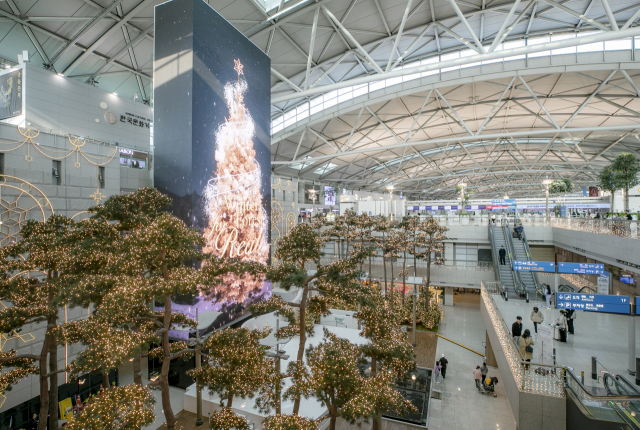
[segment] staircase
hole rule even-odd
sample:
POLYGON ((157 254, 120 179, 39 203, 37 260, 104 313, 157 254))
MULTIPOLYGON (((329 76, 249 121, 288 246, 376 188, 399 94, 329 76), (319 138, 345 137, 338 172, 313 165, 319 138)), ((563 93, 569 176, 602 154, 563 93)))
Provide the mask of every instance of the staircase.
POLYGON ((509 247, 507 242, 508 238, 504 236, 506 230, 496 225, 490 226, 492 236, 492 246, 493 256, 495 264, 494 267, 497 267, 497 274, 504 287, 506 287, 508 292, 515 293, 515 284, 516 286, 515 274, 512 270, 512 260, 509 251, 509 247), (502 245, 507 253, 505 259, 505 264, 501 266, 498 252, 502 245))

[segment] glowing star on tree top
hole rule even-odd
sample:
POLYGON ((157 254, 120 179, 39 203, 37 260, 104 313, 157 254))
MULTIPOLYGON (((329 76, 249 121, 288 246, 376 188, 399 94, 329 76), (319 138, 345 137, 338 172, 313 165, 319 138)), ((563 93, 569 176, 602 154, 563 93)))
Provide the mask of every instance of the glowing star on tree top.
POLYGON ((243 66, 238 58, 236 61, 234 58, 234 70, 236 70, 238 74, 238 80, 240 75, 243 75, 243 66))

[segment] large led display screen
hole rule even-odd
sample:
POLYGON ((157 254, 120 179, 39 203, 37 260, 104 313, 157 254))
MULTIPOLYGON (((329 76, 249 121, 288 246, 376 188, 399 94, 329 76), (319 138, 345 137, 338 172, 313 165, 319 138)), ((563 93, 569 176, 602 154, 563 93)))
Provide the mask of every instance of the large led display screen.
POLYGON ((0 120, 20 115, 22 114, 22 89, 23 85, 22 78, 22 70, 18 70, 0 75, 0 120))
MULTIPOLYGON (((192 227, 200 229, 206 241, 203 251, 225 258, 233 257, 267 263, 270 255, 270 58, 202 0, 173 0, 155 7, 154 128, 155 186, 173 199, 172 212, 192 227)), ((207 321, 205 332, 222 326, 246 313, 247 304, 270 296, 270 285, 262 280, 246 276, 229 275, 220 286, 204 290, 199 297, 178 297, 173 308, 194 318, 197 307, 201 323, 207 321)), ((186 336, 173 332, 174 337, 186 336)))

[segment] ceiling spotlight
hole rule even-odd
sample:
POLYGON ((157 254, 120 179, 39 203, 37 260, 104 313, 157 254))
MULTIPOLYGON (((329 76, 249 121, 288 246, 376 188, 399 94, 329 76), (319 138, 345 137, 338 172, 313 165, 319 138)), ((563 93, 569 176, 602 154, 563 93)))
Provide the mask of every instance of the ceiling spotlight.
POLYGON ((62 73, 57 73, 58 76, 62 77, 66 76, 62 73))
POLYGON ((113 92, 112 95, 116 96, 119 95, 115 92, 113 92))
POLYGON ((9 69, 12 67, 8 64, 5 64, 5 69, 9 69))

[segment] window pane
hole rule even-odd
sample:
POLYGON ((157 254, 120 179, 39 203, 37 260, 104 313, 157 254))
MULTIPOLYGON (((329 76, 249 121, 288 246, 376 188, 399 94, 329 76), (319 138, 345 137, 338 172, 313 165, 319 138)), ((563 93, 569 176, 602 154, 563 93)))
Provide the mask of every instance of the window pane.
POLYGON ((605 51, 622 50, 630 50, 632 45, 631 44, 631 39, 624 39, 622 40, 618 40, 606 41, 604 45, 605 45, 605 51))

